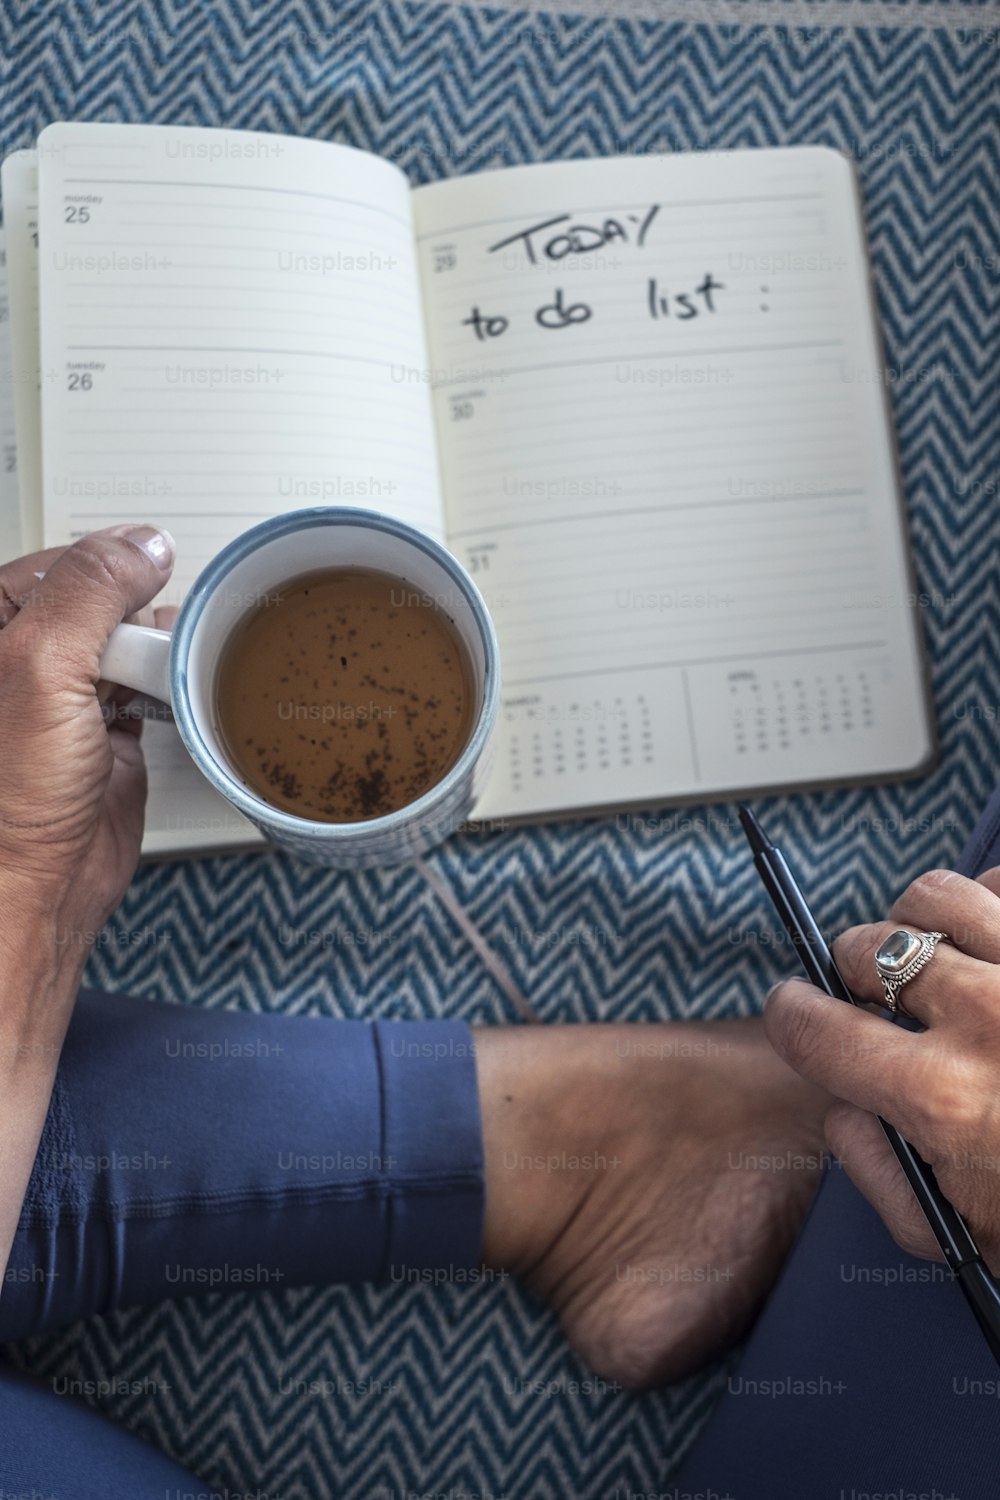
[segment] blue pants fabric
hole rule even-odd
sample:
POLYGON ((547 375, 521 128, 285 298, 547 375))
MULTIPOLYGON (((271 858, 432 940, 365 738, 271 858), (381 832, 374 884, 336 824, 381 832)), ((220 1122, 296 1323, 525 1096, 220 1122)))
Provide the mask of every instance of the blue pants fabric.
MULTIPOLYGON (((751 1500, 992 1500, 1000 1493, 1000 1371, 948 1269, 901 1253, 879 1219, 837 1167, 828 1170, 808 1218, 722 1399, 675 1482, 677 1493, 751 1500)), ((1000 864, 1000 788, 994 794, 956 868, 970 877, 1000 864)))
MULTIPOLYGON (((446 1264, 470 1268, 479 1265, 484 1207, 482 1135, 472 1034, 464 1022, 337 1021, 179 1007, 83 990, 70 1025, 51 1105, 0 1297, 0 1341, 14 1339, 116 1307, 211 1291, 393 1279, 446 1264)), ((149 1446, 87 1409, 0 1365, 0 1494, 60 1500, 160 1500, 169 1492, 192 1493, 192 1478, 149 1446)))
MULTIPOLYGON (((0 1341, 118 1306, 234 1286, 314 1284, 387 1277, 400 1269, 477 1265, 485 1204, 481 1130, 472 1034, 459 1022, 336 1022, 183 1008, 84 991, 79 998, 0 1301, 0 1341)), ((986 1500, 1000 1491, 1000 1375, 959 1292, 946 1272, 904 1255, 842 1174, 828 1171, 806 1224, 724 1397, 667 1495, 742 1500, 857 1500, 872 1495, 950 1500, 986 1500)), ((72 1500, 160 1500, 172 1487, 190 1491, 191 1478, 164 1456, 90 1411, 8 1371, 0 1371, 0 1493, 72 1500)), ((969 874, 1000 862, 1000 792, 996 793, 958 867, 969 874)))

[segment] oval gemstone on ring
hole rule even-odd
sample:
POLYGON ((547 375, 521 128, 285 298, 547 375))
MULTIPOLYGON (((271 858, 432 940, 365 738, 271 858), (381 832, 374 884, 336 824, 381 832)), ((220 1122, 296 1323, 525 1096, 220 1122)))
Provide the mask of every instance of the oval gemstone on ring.
POLYGON ((879 967, 891 973, 898 972, 908 966, 921 952, 923 946, 922 939, 905 930, 896 930, 890 934, 879 948, 875 957, 879 967))

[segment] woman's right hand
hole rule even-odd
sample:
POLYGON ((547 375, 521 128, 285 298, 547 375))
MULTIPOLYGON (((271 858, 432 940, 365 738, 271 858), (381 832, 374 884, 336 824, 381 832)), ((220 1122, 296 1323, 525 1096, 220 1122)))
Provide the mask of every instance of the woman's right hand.
POLYGON ((1000 869, 988 870, 975 881, 948 870, 933 870, 916 879, 893 906, 889 921, 853 928, 835 941, 834 956, 847 985, 859 999, 881 1005, 885 999, 874 956, 893 929, 947 933, 952 941, 939 943, 931 961, 904 986, 899 1001, 927 1030, 916 1034, 864 1009, 851 1007, 798 980, 785 981, 768 998, 765 1013, 766 1032, 781 1057, 805 1077, 829 1091, 837 1100, 826 1117, 826 1140, 860 1191, 869 1199, 902 1249, 917 1256, 940 1261, 942 1255, 877 1120, 878 1115, 893 1124, 931 1166, 946 1197, 965 1217, 993 1274, 1000 1272, 1000 869))
POLYGON ((97 933, 122 897, 139 857, 146 790, 145 768, 139 741, 140 721, 106 717, 98 689, 100 659, 113 628, 142 611, 170 578, 175 549, 170 535, 147 527, 119 526, 90 534, 71 546, 38 553, 0 567, 0 894, 6 923, 55 916, 65 939, 97 933))

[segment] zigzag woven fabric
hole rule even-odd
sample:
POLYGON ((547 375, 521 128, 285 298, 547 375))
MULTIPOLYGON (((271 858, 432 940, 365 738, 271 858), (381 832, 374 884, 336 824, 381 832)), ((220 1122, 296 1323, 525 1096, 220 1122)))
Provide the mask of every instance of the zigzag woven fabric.
MULTIPOLYGON (((997 565, 1000 428, 995 402, 998 319, 998 37, 981 5, 869 2, 839 9, 852 24, 830 24, 828 6, 814 5, 822 26, 776 25, 784 7, 746 0, 659 20, 590 13, 586 17, 392 0, 246 0, 105 7, 8 5, 0 15, 3 50, 0 132, 6 149, 29 145, 49 120, 81 118, 240 126, 343 141, 391 157, 417 181, 491 166, 593 154, 823 142, 850 152, 859 163, 942 750, 939 768, 920 782, 773 799, 763 807, 831 928, 878 914, 917 871, 952 860, 1000 772, 1000 606, 997 565)), ((10 1348, 9 1356, 47 1379, 140 1381, 92 1400, 221 1488, 287 1500, 361 1500, 414 1493, 549 1497, 660 1493, 725 1383, 725 1367, 657 1394, 572 1389, 585 1376, 548 1316, 509 1282, 502 1285, 362 1288, 215 1297, 120 1313, 10 1348), (521 1382, 554 1382, 545 1396, 521 1382)), ((702 806, 645 825, 616 818, 457 837, 430 858, 546 1021, 712 1017, 754 1012, 769 984, 790 968, 728 806, 702 806)), ((95 951, 89 982, 180 1004, 351 1016, 459 1016, 493 1023, 518 1019, 415 868, 342 877, 272 854, 143 867, 95 951)))

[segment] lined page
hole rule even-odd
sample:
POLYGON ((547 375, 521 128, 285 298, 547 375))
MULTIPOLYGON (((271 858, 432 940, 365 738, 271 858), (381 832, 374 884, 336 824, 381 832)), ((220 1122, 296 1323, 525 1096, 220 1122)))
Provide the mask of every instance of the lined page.
MULTIPOLYGON (((395 168, 355 150, 271 135, 182 128, 58 124, 40 136, 41 334, 44 381, 44 486, 46 543, 65 543, 95 528, 127 520, 166 524, 178 539, 178 562, 160 602, 179 602, 205 562, 236 534, 276 513, 319 504, 355 504, 391 513, 440 535, 442 515, 407 181, 395 168)), ((255 829, 212 790, 190 760, 173 725, 149 722, 143 733, 150 780, 144 853, 163 853, 261 840, 255 829)))
POLYGON ((161 521, 178 537, 178 562, 169 592, 178 601, 206 561, 236 534, 268 516, 310 505, 347 503, 379 509, 440 533, 441 505, 408 187, 397 168, 349 148, 275 135, 161 126, 55 124, 40 135, 42 361, 57 374, 43 389, 44 502, 47 543, 62 542, 122 520, 161 521))
MULTIPOLYGON (((0 327, 4 381, 0 393, 0 540, 5 549, 0 558, 40 549, 43 538, 41 482, 41 377, 39 344, 38 238, 36 153, 23 150, 8 157, 1 167, 6 253, 10 298, 9 343, 0 327)), ((218 795, 194 767, 172 723, 149 721, 144 727, 144 754, 150 771, 143 854, 170 854, 178 851, 263 844, 257 830, 218 795)))
POLYGON ((13 372, 10 345, 9 299, 5 237, 0 231, 0 565, 19 556, 23 553, 16 465, 16 442, 13 391, 13 372))
POLYGON ((845 158, 823 148, 573 162, 506 170, 418 189, 414 197, 449 542, 483 587, 498 626, 504 675, 502 739, 493 781, 478 815, 511 816, 900 772, 925 763, 932 744, 894 458, 853 175, 845 158))
POLYGON ((20 540, 23 552, 39 550, 43 543, 41 464, 40 356, 39 349, 37 160, 35 151, 19 150, 3 160, 0 176, 10 298, 10 335, 11 369, 17 456, 17 480, 20 510, 20 540))

